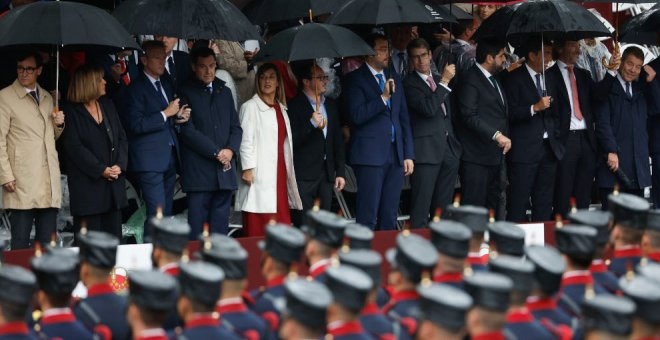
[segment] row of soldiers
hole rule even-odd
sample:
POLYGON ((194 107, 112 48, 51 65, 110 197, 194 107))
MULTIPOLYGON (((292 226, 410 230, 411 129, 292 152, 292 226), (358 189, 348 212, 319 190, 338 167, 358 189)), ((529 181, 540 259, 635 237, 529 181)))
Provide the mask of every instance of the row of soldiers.
POLYGON ((596 211, 573 211, 568 217, 570 224, 557 223, 555 235, 556 246, 525 246, 525 232, 513 223, 495 222, 484 208, 455 203, 445 209, 449 219, 430 222, 430 240, 405 230, 396 236, 396 246, 384 254, 391 268, 383 283, 381 254, 372 249, 373 232, 326 211, 311 209, 302 229, 276 224, 269 225, 261 245, 261 272, 267 282, 265 287, 246 293, 248 252, 235 239, 222 235, 202 234, 200 252, 187 256, 189 226, 171 218, 152 218, 153 270, 128 272, 128 293, 117 294, 118 279, 114 272, 118 240, 112 235, 95 231, 81 232, 79 253, 60 248, 37 249, 30 270, 10 265, 0 266, 0 339, 238 339, 317 339, 330 336, 335 339, 497 339, 660 339, 660 264, 654 263, 659 255, 660 211, 650 211, 648 202, 638 197, 616 192, 609 197, 611 213, 596 211), (87 298, 72 301, 72 293, 79 280, 87 289, 87 298), (299 264, 306 259, 309 265, 309 277, 298 277, 299 264), (611 261, 602 261, 609 243, 616 245, 611 261), (485 231, 488 235, 488 252, 483 250, 485 231), (34 320, 26 323, 26 313, 33 311, 34 320))

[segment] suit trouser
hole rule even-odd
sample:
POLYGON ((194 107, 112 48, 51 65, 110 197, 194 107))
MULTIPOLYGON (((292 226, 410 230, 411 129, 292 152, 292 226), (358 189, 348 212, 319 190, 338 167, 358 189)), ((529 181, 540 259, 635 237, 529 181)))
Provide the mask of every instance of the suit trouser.
POLYGON ((426 227, 429 219, 429 215, 433 215, 436 208, 444 208, 451 203, 460 164, 459 159, 455 156, 451 147, 447 146, 441 164, 416 164, 411 179, 411 223, 413 228, 421 228, 426 227))
POLYGON ((660 154, 651 154, 652 162, 652 181, 651 196, 653 204, 656 209, 660 206, 660 154))
POLYGON ((30 248, 30 233, 34 222, 35 227, 35 242, 39 242, 46 245, 51 239, 52 233, 56 232, 56 220, 58 212, 58 208, 46 208, 42 209, 10 209, 10 214, 9 219, 11 226, 11 250, 30 248))
POLYGON ((540 161, 532 163, 508 162, 509 188, 507 215, 507 220, 515 222, 527 222, 526 212, 530 197, 531 195, 532 211, 532 221, 544 221, 551 220, 555 178, 557 167, 557 161, 547 139, 543 143, 543 149, 540 161))
POLYGON ((392 143, 386 164, 379 166, 374 166, 354 165, 353 167, 357 182, 358 190, 356 200, 356 222, 364 225, 372 229, 383 230, 394 230, 397 226, 397 217, 401 192, 403 184, 404 174, 404 170, 403 165, 399 164, 395 148, 395 143, 392 143))
POLYGON ((474 205, 496 210, 497 211, 502 190, 501 185, 502 179, 501 177, 502 165, 485 165, 462 161, 460 168, 461 194, 461 204, 468 205, 474 205))
MULTIPOLYGON (((155 216, 159 207, 162 208, 163 215, 167 216, 171 215, 173 202, 174 190, 176 179, 176 155, 175 150, 173 147, 170 156, 168 167, 164 172, 138 172, 137 174, 142 192, 142 196, 146 204, 147 214, 147 218, 155 216)), ((144 236, 146 237, 150 231, 148 227, 151 224, 145 223, 144 236)))
POLYGON ((215 190, 217 191, 187 192, 188 212, 188 222, 191 228, 190 240, 197 240, 202 232, 204 223, 208 223, 210 228, 210 232, 227 235, 229 227, 229 217, 233 191, 231 190, 215 190))
POLYGON ((596 153, 591 146, 589 142, 586 130, 569 131, 564 158, 559 161, 557 169, 554 204, 554 213, 565 217, 570 208, 570 198, 575 196, 577 209, 587 209, 591 201, 591 192, 596 166, 596 153))
POLYGON ((302 202, 303 210, 292 209, 291 212, 293 225, 300 226, 305 220, 305 215, 306 211, 312 208, 316 199, 320 199, 320 208, 324 210, 330 210, 332 201, 333 189, 334 183, 327 180, 329 177, 327 173, 327 169, 324 164, 322 171, 316 179, 310 181, 297 179, 296 181, 300 197, 302 202))

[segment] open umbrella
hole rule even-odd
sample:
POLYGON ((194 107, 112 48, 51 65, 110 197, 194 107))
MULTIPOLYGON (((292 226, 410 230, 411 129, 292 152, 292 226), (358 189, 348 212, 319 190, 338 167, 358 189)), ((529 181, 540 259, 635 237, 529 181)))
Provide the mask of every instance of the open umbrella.
POLYGON ((235 41, 258 39, 259 35, 256 29, 240 10, 228 0, 127 0, 115 9, 113 16, 133 34, 161 35, 186 39, 219 39, 235 41))
MULTIPOLYGON (((92 6, 79 3, 54 1, 50 2, 38 2, 16 8, 0 18, 0 47, 26 45, 57 45, 56 61, 59 66, 59 51, 60 47, 87 48, 94 48, 104 50, 139 49, 135 41, 116 19, 102 9, 92 6)), ((59 82, 59 67, 56 67, 56 87, 59 82)), ((54 105, 58 107, 58 97, 54 105)))
POLYGON ((329 18, 328 22, 332 24, 343 25, 354 25, 358 24, 375 26, 388 24, 421 23, 429 23, 452 22, 456 23, 455 19, 444 17, 430 5, 426 5, 418 0, 350 0, 340 8, 329 18))
POLYGON ((339 8, 346 1, 342 0, 256 0, 257 4, 251 4, 251 9, 248 18, 255 24, 259 24, 290 20, 294 20, 308 17, 310 11, 315 15, 329 14, 339 8))
POLYGON ((634 17, 624 24, 620 31, 620 41, 630 43, 650 45, 658 45, 658 32, 660 32, 660 7, 644 12, 634 17))

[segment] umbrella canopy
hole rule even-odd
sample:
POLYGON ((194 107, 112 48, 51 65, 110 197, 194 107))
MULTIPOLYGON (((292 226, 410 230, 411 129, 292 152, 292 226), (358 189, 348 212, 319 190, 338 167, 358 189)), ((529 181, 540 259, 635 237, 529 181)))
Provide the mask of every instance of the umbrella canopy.
POLYGON ((631 43, 651 45, 658 45, 658 32, 660 32, 660 8, 656 8, 646 11, 634 17, 624 24, 620 31, 620 41, 631 43))
POLYGON ((287 29, 274 35, 255 57, 255 61, 263 61, 282 60, 287 61, 304 60, 327 57, 328 58, 339 58, 343 57, 375 54, 372 48, 367 44, 356 34, 345 28, 329 24, 313 23, 307 24, 287 29))
POLYGON ((426 5, 418 0, 351 0, 340 8, 329 18, 328 22, 332 24, 343 25, 353 25, 357 24, 368 25, 402 24, 453 22, 457 22, 451 18, 444 17, 430 5, 426 5))
POLYGON ((345 1, 343 0, 259 0, 257 4, 252 5, 248 17, 252 23, 259 24, 290 20, 294 20, 308 17, 311 11, 314 16, 329 14, 340 8, 345 1))
POLYGON ((0 46, 33 45, 85 46, 111 50, 127 49, 139 49, 137 43, 118 21, 105 11, 96 7, 79 3, 59 1, 38 2, 16 8, 0 18, 0 46))
POLYGON ((221 39, 235 41, 240 41, 260 38, 258 33, 253 25, 237 7, 227 0, 126 0, 113 13, 114 17, 133 34, 161 35, 186 39, 221 39))

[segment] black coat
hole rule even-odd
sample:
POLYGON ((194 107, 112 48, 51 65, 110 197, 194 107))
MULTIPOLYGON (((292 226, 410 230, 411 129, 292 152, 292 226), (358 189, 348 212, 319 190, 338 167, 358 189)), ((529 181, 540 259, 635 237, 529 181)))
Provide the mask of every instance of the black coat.
MULTIPOLYGON (((175 66, 175 72, 174 77, 171 76, 166 68, 162 78, 168 79, 175 88, 175 92, 178 92, 179 88, 187 84, 188 80, 191 80, 195 78, 192 72, 192 68, 191 61, 190 57, 188 53, 182 51, 174 50, 172 54, 175 66)), ((165 63, 168 63, 167 58, 165 63)))
POLYGON ((310 121, 314 109, 303 92, 299 92, 297 96, 288 103, 288 111, 293 139, 293 153, 296 178, 305 181, 316 180, 323 170, 325 154, 326 160, 325 165, 328 176, 327 181, 334 182, 335 177, 345 177, 345 149, 341 130, 340 117, 336 103, 330 98, 325 98, 325 106, 327 114, 327 134, 325 138, 322 130, 314 127, 310 121))
POLYGON ((127 205, 127 201, 125 189, 125 175, 128 159, 128 142, 114 105, 111 100, 102 97, 99 102, 103 115, 103 119, 111 126, 108 133, 105 123, 97 124, 83 104, 72 104, 64 110, 66 114, 65 119, 66 127, 62 136, 64 149, 67 159, 68 187, 69 185, 71 212, 73 216, 82 216, 103 213, 122 208, 127 205), (106 168, 117 165, 122 169, 123 174, 116 180, 111 182, 101 176, 106 168))
POLYGON ((216 78, 213 82, 213 93, 209 95, 203 83, 193 78, 179 89, 181 104, 188 104, 192 110, 190 120, 181 126, 179 137, 180 141, 183 176, 183 190, 187 192, 225 190, 237 190, 236 161, 242 137, 242 131, 231 93, 223 81, 216 78), (222 149, 231 149, 234 153, 231 163, 232 169, 224 172, 222 165, 214 156, 222 149))

